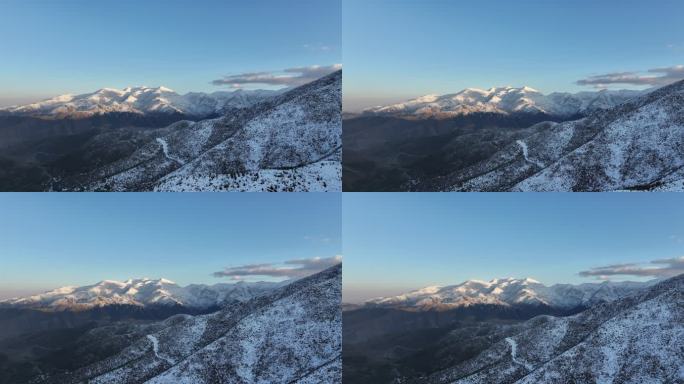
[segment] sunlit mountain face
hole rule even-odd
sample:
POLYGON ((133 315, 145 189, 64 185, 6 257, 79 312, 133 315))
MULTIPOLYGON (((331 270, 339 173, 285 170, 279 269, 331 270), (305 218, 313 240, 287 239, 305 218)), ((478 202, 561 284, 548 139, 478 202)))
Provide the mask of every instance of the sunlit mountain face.
POLYGON ((684 335, 681 325, 682 310, 678 306, 682 292, 682 276, 640 283, 618 282, 544 285, 530 278, 520 279, 507 278, 488 281, 472 280, 455 285, 427 287, 400 295, 373 299, 359 305, 347 306, 344 313, 344 381, 353 382, 502 383, 509 382, 511 375, 521 382, 553 382, 557 376, 568 382, 588 377, 612 377, 618 382, 657 377, 660 382, 676 381, 680 374, 678 367, 684 358, 683 352, 668 346, 680 341, 684 335), (641 347, 637 353, 625 347, 625 340, 641 347), (643 360, 653 361, 653 367, 642 364, 643 360))
POLYGON ((427 95, 400 103, 384 106, 373 107, 363 110, 362 114, 392 116, 408 118, 429 118, 442 119, 477 113, 496 113, 503 114, 526 113, 536 113, 559 117, 571 117, 597 110, 613 107, 645 92, 642 91, 611 91, 605 90, 593 92, 567 93, 561 92, 545 95, 533 88, 526 86, 520 88, 510 87, 496 87, 485 90, 474 88, 469 88, 453 94, 439 95, 427 95))
POLYGON ((186 381, 193 382, 230 382, 245 375, 267 381, 276 381, 286 375, 288 379, 315 382, 341 382, 341 264, 303 278, 274 283, 245 283, 180 286, 166 279, 132 279, 124 281, 107 280, 89 286, 60 288, 42 294, 0 302, 0 357, 0 383, 78 383, 91 380, 119 383, 186 381), (258 355, 259 364, 249 357, 254 353, 258 355))
POLYGON ((0 112, 0 160, 4 165, 0 175, 0 190, 18 191, 341 191, 341 70, 297 87, 274 91, 245 91, 178 94, 164 87, 150 88, 102 89, 93 93, 74 96, 68 95, 33 104, 10 108, 0 112))
POLYGON ((221 113, 231 108, 240 107, 247 107, 261 100, 278 94, 280 92, 263 90, 251 91, 239 90, 231 92, 199 93, 189 93, 181 95, 166 87, 128 87, 124 89, 103 88, 92 93, 76 95, 63 95, 39 102, 11 107, 0 110, 0 114, 59 119, 77 119, 117 112, 124 113, 132 113, 141 115, 157 113, 162 114, 177 114, 197 118, 203 118, 221 113))

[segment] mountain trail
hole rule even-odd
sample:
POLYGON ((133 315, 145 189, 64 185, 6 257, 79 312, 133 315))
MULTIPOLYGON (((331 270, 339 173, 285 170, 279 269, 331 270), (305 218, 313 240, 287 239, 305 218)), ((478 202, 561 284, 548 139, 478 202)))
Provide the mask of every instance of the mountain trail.
POLYGON ((159 353, 159 344, 158 340, 155 336, 151 335, 147 335, 147 337, 152 343, 153 351, 156 357, 167 362, 168 363, 172 365, 176 365, 174 361, 166 357, 161 356, 159 353))
POLYGON ((162 147, 164 154, 167 158, 176 162, 182 165, 186 164, 183 160, 176 156, 171 156, 168 150, 168 144, 165 139, 161 138, 157 138, 156 140, 162 147))
POLYGON ((517 144, 521 147, 523 154, 524 157, 526 161, 535 165, 542 168, 546 168, 544 164, 540 162, 537 162, 529 158, 528 148, 527 144, 523 141, 521 140, 517 140, 516 143, 517 144))
POLYGON ((511 349, 511 356, 514 363, 524 366, 527 370, 531 371, 534 370, 534 366, 533 366, 522 361, 517 358, 517 342, 510 337, 508 337, 504 340, 510 345, 511 349))

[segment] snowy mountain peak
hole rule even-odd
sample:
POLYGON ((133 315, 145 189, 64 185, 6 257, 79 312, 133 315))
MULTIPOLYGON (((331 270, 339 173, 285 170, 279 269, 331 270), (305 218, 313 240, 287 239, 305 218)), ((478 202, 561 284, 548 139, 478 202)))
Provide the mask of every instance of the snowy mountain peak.
POLYGON ((447 118, 476 113, 494 113, 507 114, 524 112, 529 113, 541 113, 560 116, 571 116, 590 112, 595 110, 613 107, 643 93, 642 91, 612 91, 569 93, 554 93, 546 95, 529 86, 517 87, 506 86, 502 87, 493 87, 486 90, 477 88, 467 88, 457 93, 441 95, 430 94, 392 105, 368 108, 362 113, 376 115, 391 115, 424 118, 447 118))
POLYGON ((176 285, 176 283, 170 280, 163 278, 153 279, 146 277, 142 278, 134 279, 128 279, 122 282, 114 280, 104 280, 94 285, 95 287, 102 286, 117 286, 121 287, 132 286, 137 286, 150 285, 154 286, 159 285, 176 285))
POLYGON ((517 284, 521 285, 536 284, 541 284, 540 282, 532 278, 526 277, 528 278, 523 278, 519 279, 511 277, 507 277, 509 278, 504 278, 494 279, 489 282, 490 285, 503 284, 517 284))
POLYGON ((112 305, 134 305, 138 306, 157 305, 179 305, 197 308, 205 308, 219 305, 231 301, 244 301, 286 284, 265 282, 234 284, 198 285, 198 284, 182 287, 170 280, 162 278, 156 279, 142 278, 140 279, 129 279, 123 282, 114 280, 104 280, 92 285, 79 287, 75 286, 62 287, 37 295, 0 301, 0 305, 27 308, 33 308, 53 310, 79 310, 112 305))
POLYGON ((189 93, 185 95, 180 95, 173 90, 163 86, 156 87, 138 86, 121 89, 111 88, 103 88, 91 93, 75 95, 68 94, 58 96, 42 101, 26 105, 10 107, 0 111, 5 113, 29 116, 59 118, 81 118, 115 112, 120 112, 140 114, 159 113, 177 113, 195 116, 206 116, 219 113, 231 107, 244 108, 278 94, 278 91, 265 91, 217 92, 209 94, 203 93, 189 93))
POLYGON ((598 302, 611 301, 630 293, 651 285, 654 282, 642 283, 627 282, 615 283, 591 283, 578 285, 558 284, 548 287, 536 280, 531 278, 518 279, 514 278, 501 278, 488 281, 476 280, 469 280, 457 285, 443 286, 431 286, 392 297, 383 297, 367 301, 365 305, 378 306, 403 307, 413 307, 426 310, 433 309, 443 310, 484 304, 509 306, 521 304, 536 305, 545 305, 553 307, 566 308, 584 306, 598 302))
POLYGON ((124 91, 113 88, 102 88, 97 91, 93 94, 106 94, 108 93, 120 95, 126 92, 124 91))

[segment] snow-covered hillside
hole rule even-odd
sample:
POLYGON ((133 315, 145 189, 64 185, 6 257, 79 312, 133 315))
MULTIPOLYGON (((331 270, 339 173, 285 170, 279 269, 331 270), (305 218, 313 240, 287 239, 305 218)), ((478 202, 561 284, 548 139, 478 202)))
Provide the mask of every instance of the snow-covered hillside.
POLYGON ((157 137, 147 141, 136 150, 131 155, 69 180, 56 180, 51 187, 58 190, 165 191, 341 191, 341 70, 325 77, 248 107, 235 110, 223 117, 196 122, 182 121, 157 131, 157 137))
POLYGON ((82 310, 113 305, 128 305, 143 306, 160 305, 164 306, 175 305, 198 309, 202 309, 219 306, 235 301, 242 302, 267 293, 283 285, 285 283, 258 282, 254 283, 240 282, 233 284, 223 284, 207 285, 195 284, 182 287, 171 281, 163 279, 132 279, 122 282, 110 280, 105 280, 93 285, 79 287, 71 286, 59 288, 48 292, 31 296, 0 301, 0 307, 27 308, 45 310, 82 310))
POLYGON ((81 118, 115 112, 121 112, 141 114, 162 113, 175 113, 190 116, 201 117, 220 113, 229 108, 246 108, 258 102, 277 95, 278 91, 258 90, 254 91, 238 90, 233 92, 193 93, 181 95, 170 89, 163 87, 129 87, 121 90, 112 88, 104 88, 92 93, 73 95, 67 94, 31 104, 11 107, 0 110, 5 113, 21 115, 60 118, 81 118))
POLYGON ((178 315, 159 323, 154 327, 146 326, 150 333, 141 335, 120 353, 73 372, 44 379, 48 383, 153 383, 340 383, 342 358, 341 289, 341 264, 275 290, 268 294, 243 302, 236 302, 215 313, 200 316, 178 315))
POLYGON ((440 95, 428 95, 393 105, 375 107, 364 110, 363 114, 402 116, 420 118, 447 118, 475 113, 498 113, 502 114, 525 113, 542 113, 550 115, 563 117, 574 116, 601 109, 613 107, 643 93, 639 91, 612 91, 604 90, 596 92, 564 93, 552 93, 547 96, 532 88, 526 86, 521 88, 509 87, 499 87, 486 90, 474 88, 469 88, 454 94, 440 95))
POLYGON ((462 383, 477 384, 518 383, 522 384, 543 383, 684 383, 684 305, 684 274, 657 284, 636 295, 597 305, 576 315, 567 317, 542 316, 529 320, 518 334, 505 338, 472 359, 437 373, 420 382, 425 383, 462 383))
POLYGON ((592 305, 601 302, 612 301, 636 292, 655 283, 619 282, 587 283, 578 285, 562 284, 546 286, 531 278, 519 279, 506 278, 487 281, 472 280, 456 285, 442 287, 438 286, 427 287, 398 296, 373 299, 368 301, 365 305, 405 308, 416 308, 426 310, 444 310, 483 304, 511 306, 516 305, 544 305, 556 308, 573 308, 592 305))
POLYGON ((559 123, 540 123, 531 135, 505 147, 484 161, 429 182, 431 189, 474 191, 555 191, 684 190, 684 80, 628 101, 614 108, 595 111, 583 119, 559 123))

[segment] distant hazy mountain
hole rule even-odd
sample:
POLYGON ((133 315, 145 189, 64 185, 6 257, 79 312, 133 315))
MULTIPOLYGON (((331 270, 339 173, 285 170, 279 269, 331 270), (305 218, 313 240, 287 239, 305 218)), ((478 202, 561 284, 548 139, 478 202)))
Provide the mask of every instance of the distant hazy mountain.
MULTIPOLYGON (((248 300, 231 304, 212 314, 196 316, 178 315, 156 324, 148 324, 128 329, 130 342, 120 352, 72 371, 45 375, 38 381, 44 383, 77 383, 88 382, 125 384, 132 383, 263 383, 269 382, 290 383, 341 383, 341 265, 329 269, 279 288, 267 294, 248 300)), ((110 330, 91 331, 90 335, 99 335, 99 343, 108 343, 117 338, 110 330)))
POLYGON ((197 309, 202 309, 220 306, 235 301, 245 301, 266 293, 284 284, 264 282, 249 283, 243 282, 232 284, 200 285, 196 284, 182 287, 169 280, 163 279, 131 279, 123 282, 106 280, 93 285, 78 287, 63 287, 44 293, 31 296, 0 301, 0 308, 16 308, 61 311, 69 310, 78 311, 100 307, 112 306, 131 305, 143 307, 150 306, 181 306, 197 309))
POLYGON ((267 98, 277 95, 279 91, 258 90, 254 91, 238 90, 233 92, 197 93, 191 93, 180 95, 168 88, 162 86, 157 88, 143 87, 129 87, 122 90, 110 88, 104 88, 92 93, 76 95, 63 95, 35 103, 1 109, 0 113, 35 117, 64 118, 76 119, 117 112, 122 113, 149 114, 156 114, 165 113, 201 117, 218 114, 229 108, 245 108, 267 98))
POLYGON ((553 93, 546 95, 530 87, 525 86, 520 88, 508 87, 499 87, 486 90, 474 88, 469 88, 453 94, 441 95, 428 95, 397 104, 369 108, 363 111, 364 114, 384 115, 423 118, 449 118, 476 113, 496 113, 503 114, 526 113, 538 113, 557 116, 574 116, 601 109, 613 107, 643 93, 644 92, 626 90, 571 93, 553 93))
POLYGON ((527 322, 513 335, 502 339, 474 358, 417 381, 423 383, 557 383, 678 383, 684 381, 684 300, 684 276, 680 276, 659 283, 636 295, 597 305, 577 315, 562 318, 547 316, 537 317, 527 322))
POLYGON ((432 286, 397 296, 379 298, 367 301, 366 305, 402 308, 414 308, 422 310, 446 310, 477 305, 499 305, 503 306, 526 305, 543 305, 556 308, 573 308, 592 305, 597 303, 611 301, 642 289, 655 283, 619 282, 587 283, 578 285, 564 284, 557 284, 550 286, 546 286, 531 278, 517 279, 509 278, 488 281, 470 280, 457 285, 441 287, 437 286, 432 286))

